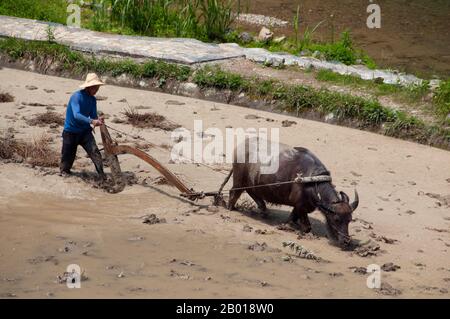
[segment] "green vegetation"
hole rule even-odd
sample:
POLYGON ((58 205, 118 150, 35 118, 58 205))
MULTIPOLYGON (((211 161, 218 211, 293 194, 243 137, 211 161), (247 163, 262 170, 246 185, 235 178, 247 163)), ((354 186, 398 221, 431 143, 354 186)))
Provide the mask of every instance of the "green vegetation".
POLYGON ((66 9, 67 7, 67 0, 0 0, 0 15, 16 16, 19 17, 39 20, 65 24, 67 17, 66 9))
MULTIPOLYGON (((433 99, 436 109, 437 114, 446 117, 450 114, 450 79, 446 80, 448 81, 442 81, 439 86, 436 90, 433 99)), ((448 124, 450 124, 450 120, 448 118, 447 120, 448 124)))
POLYGON ((231 12, 233 1, 205 0, 190 1, 188 0, 106 0, 93 7, 93 15, 91 20, 91 24, 94 29, 101 31, 107 31, 113 29, 123 33, 128 33, 151 36, 184 37, 191 37, 203 40, 218 41, 223 40, 225 34, 233 21, 232 10, 231 12))
POLYGON ((390 109, 381 105, 377 100, 364 98, 330 91, 325 89, 318 90, 310 87, 284 84, 278 81, 271 80, 247 79, 233 73, 224 71, 217 67, 207 66, 196 71, 193 78, 194 82, 202 87, 215 87, 221 89, 225 88, 232 89, 238 92, 245 92, 256 98, 274 99, 279 102, 279 109, 295 113, 298 115, 312 111, 324 116, 332 113, 337 121, 356 120, 364 127, 375 130, 380 130, 385 134, 391 136, 412 139, 422 143, 432 143, 436 145, 444 145, 448 148, 450 141, 450 129, 428 125, 419 119, 404 112, 390 109))
POLYGON ((341 35, 339 40, 335 41, 333 20, 331 22, 333 30, 331 42, 322 43, 314 41, 313 37, 318 28, 326 21, 324 20, 318 23, 312 28, 306 25, 302 32, 301 27, 300 6, 298 6, 293 21, 294 36, 285 41, 279 42, 271 40, 266 42, 262 42, 254 40, 248 43, 243 43, 239 38, 239 33, 235 31, 227 35, 228 42, 236 42, 244 46, 248 47, 265 48, 272 52, 285 51, 296 55, 300 54, 305 55, 311 55, 331 61, 336 61, 341 62, 347 65, 362 64, 373 70, 377 67, 375 62, 364 52, 355 48, 349 31, 344 31, 341 35))
MULTIPOLYGON (((328 70, 319 70, 315 76, 317 80, 353 87, 361 87, 369 90, 377 96, 383 96, 390 95, 403 102, 412 103, 420 103, 430 92, 430 81, 424 81, 420 84, 405 86, 382 83, 379 83, 375 80, 364 80, 358 77, 350 75, 341 75, 328 70)), ((433 97, 433 103, 434 113, 439 117, 444 119, 450 125, 450 120, 445 118, 450 114, 450 80, 445 81, 441 81, 440 85, 435 91, 433 97)))
MULTIPOLYGON (((216 66, 206 66, 197 70, 193 73, 189 67, 161 62, 150 61, 141 64, 130 60, 113 60, 104 58, 100 59, 72 51, 67 47, 49 42, 28 41, 13 39, 0 40, 0 53, 6 54, 13 59, 32 59, 38 66, 50 62, 59 67, 59 71, 65 71, 74 74, 84 74, 90 71, 115 76, 126 74, 136 78, 155 78, 163 85, 166 79, 173 79, 179 81, 186 81, 190 79, 202 87, 212 87, 220 89, 230 89, 237 93, 244 92, 254 98, 262 98, 268 100, 275 100, 280 110, 292 112, 298 115, 307 114, 311 112, 324 116, 332 113, 336 122, 349 124, 348 120, 356 121, 357 125, 392 136, 406 138, 439 146, 450 147, 450 129, 443 127, 429 125, 418 119, 403 112, 393 110, 383 106, 376 100, 357 97, 347 94, 338 93, 323 89, 319 90, 310 87, 294 85, 289 85, 273 80, 262 80, 255 78, 246 78, 240 75, 225 71, 216 66)), ((448 82, 442 84, 439 92, 436 96, 436 101, 447 101, 448 108, 448 82)))
POLYGON ((377 96, 391 95, 403 102, 414 103, 420 102, 429 92, 429 81, 425 81, 419 85, 404 86, 391 84, 381 83, 376 80, 364 80, 356 76, 350 75, 343 75, 327 70, 318 70, 315 76, 316 80, 329 82, 341 85, 353 87, 361 87, 369 90, 377 96))
POLYGON ((248 43, 243 43, 239 36, 239 32, 235 31, 228 33, 226 37, 226 42, 235 42, 244 47, 251 48, 264 48, 272 52, 287 52, 296 55, 301 55, 312 56, 325 59, 325 60, 342 62, 347 65, 358 64, 358 63, 366 65, 369 69, 374 69, 377 67, 375 62, 365 53, 361 50, 355 49, 349 32, 343 32, 339 41, 332 43, 319 43, 312 40, 312 35, 318 26, 311 30, 307 27, 301 38, 293 37, 281 42, 277 42, 273 40, 265 42, 254 40, 248 43))
POLYGON ((324 54, 324 55, 327 60, 338 61, 348 65, 358 64, 359 60, 368 67, 373 69, 377 68, 375 62, 366 54, 363 51, 355 49, 350 33, 347 31, 343 32, 339 41, 330 43, 322 44, 315 44, 311 43, 306 49, 313 51, 318 51, 324 54))
MULTIPOLYGON (((295 36, 279 43, 272 41, 265 42, 253 41, 249 43, 244 43, 240 40, 238 31, 231 31, 235 16, 232 12, 239 12, 241 7, 241 1, 236 0, 94 0, 88 5, 84 5, 82 9, 82 26, 93 30, 132 35, 141 35, 161 37, 184 37, 195 38, 203 41, 228 42, 236 42, 247 47, 258 47, 265 48, 271 51, 283 51, 298 54, 314 55, 329 60, 338 61, 348 64, 362 63, 371 68, 376 68, 375 62, 362 51, 355 49, 349 32, 343 32, 338 42, 333 40, 329 43, 319 43, 313 40, 314 33, 324 21, 320 22, 312 29, 307 26, 301 31, 299 9, 294 19, 295 36)), ((1 0, 0 5, 0 14, 29 18, 65 24, 67 16, 67 0, 1 0)))
POLYGON ((215 87, 221 89, 244 90, 248 87, 249 83, 240 75, 228 72, 222 70, 216 66, 207 66, 197 71, 194 75, 193 81, 200 86, 205 87, 215 87))
MULTIPOLYGON (((232 11, 235 1, 230 0, 99 0, 92 0, 89 5, 85 4, 82 9, 82 26, 99 31, 109 31, 117 33, 152 36, 179 37, 190 37, 208 41, 222 41, 234 20, 232 11)), ((66 24, 67 15, 67 0, 1 0, 0 5, 0 14, 66 24)))
POLYGON ((176 79, 183 82, 189 78, 191 71, 189 67, 166 63, 161 61, 149 61, 143 64, 139 64, 131 60, 113 60, 105 58, 98 59, 94 57, 90 58, 78 52, 72 51, 68 47, 54 43, 46 42, 20 40, 11 38, 0 41, 0 52, 4 52, 14 59, 29 58, 34 60, 37 64, 51 58, 53 62, 57 62, 62 70, 72 72, 75 74, 85 73, 89 71, 97 72, 102 74, 109 73, 113 76, 118 76, 122 74, 126 74, 138 78, 176 79))
POLYGON ((299 114, 308 110, 314 110, 324 114, 334 113, 337 118, 342 119, 352 118, 361 120, 368 125, 378 125, 384 122, 390 122, 396 120, 396 113, 384 107, 377 101, 334 92, 324 89, 318 90, 310 87, 294 85, 286 85, 273 80, 246 79, 236 74, 224 71, 217 67, 207 66, 198 70, 194 75, 194 82, 200 86, 207 87, 226 88, 246 92, 254 95, 271 99, 279 100, 282 104, 283 109, 299 114))

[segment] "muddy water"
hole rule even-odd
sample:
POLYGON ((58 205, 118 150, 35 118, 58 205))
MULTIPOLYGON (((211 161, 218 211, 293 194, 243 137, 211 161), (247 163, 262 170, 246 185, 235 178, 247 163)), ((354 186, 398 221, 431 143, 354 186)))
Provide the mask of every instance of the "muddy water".
MULTIPOLYGON (((321 21, 326 20, 316 33, 317 40, 331 41, 333 24, 336 36, 346 29, 350 29, 357 45, 367 51, 376 61, 381 66, 394 68, 428 76, 439 75, 444 78, 450 76, 450 38, 448 34, 450 30, 450 1, 444 0, 384 0, 372 1, 381 7, 382 20, 381 29, 370 29, 365 25, 368 15, 366 11, 369 1, 355 0, 255 0, 247 2, 242 1, 245 12, 248 7, 249 12, 273 16, 292 22, 297 10, 297 6, 300 5, 301 24, 301 31, 308 25, 313 27, 321 21)), ((293 34, 292 26, 288 29, 278 29, 277 33, 293 34)))

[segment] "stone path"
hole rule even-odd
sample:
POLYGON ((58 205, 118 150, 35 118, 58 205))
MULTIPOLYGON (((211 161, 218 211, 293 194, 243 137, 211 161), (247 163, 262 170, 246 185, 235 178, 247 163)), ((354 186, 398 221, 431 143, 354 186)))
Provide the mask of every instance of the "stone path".
POLYGON ((26 19, 3 16, 0 16, 0 36, 12 37, 30 40, 39 40, 44 41, 48 40, 48 27, 50 26, 55 37, 56 42, 62 44, 69 46, 73 49, 85 52, 90 52, 98 54, 109 54, 133 57, 134 58, 148 58, 186 64, 198 63, 238 57, 242 57, 241 53, 222 49, 216 45, 204 43, 196 39, 164 38, 129 36, 97 32, 89 30, 70 27, 58 24, 26 19))
POLYGON ((69 27, 63 25, 27 19, 4 16, 0 16, 0 36, 7 37, 13 37, 28 40, 37 40, 44 41, 48 40, 48 28, 51 27, 57 43, 63 44, 80 51, 101 54, 127 56, 133 58, 145 58, 185 64, 191 64, 243 57, 252 61, 275 66, 283 64, 288 65, 297 65, 303 68, 327 69, 340 74, 348 74, 360 77, 367 80, 379 78, 383 79, 385 83, 406 85, 415 84, 420 84, 422 80, 412 75, 400 74, 394 71, 380 70, 370 70, 363 65, 348 66, 338 62, 324 61, 309 57, 301 57, 284 53, 273 53, 261 48, 243 48, 234 43, 210 44, 193 39, 181 38, 164 38, 129 36, 97 32, 84 29, 69 27))

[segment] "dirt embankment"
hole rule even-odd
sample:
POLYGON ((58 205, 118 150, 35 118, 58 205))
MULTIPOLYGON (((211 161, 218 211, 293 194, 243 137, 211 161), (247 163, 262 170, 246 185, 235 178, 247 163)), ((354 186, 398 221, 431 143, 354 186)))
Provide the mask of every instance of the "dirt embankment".
MULTIPOLYGON (((121 194, 109 194, 95 187, 93 166, 80 148, 74 170, 75 176, 66 178, 57 177, 57 168, 42 169, 28 165, 1 161, 0 166, 0 297, 93 297, 265 298, 334 297, 429 297, 448 298, 450 286, 449 250, 450 240, 449 194, 450 190, 450 152, 365 132, 236 106, 159 93, 106 85, 100 92, 99 107, 110 125, 142 139, 135 140, 114 131, 113 138, 132 145, 148 141, 161 147, 148 147, 148 152, 171 169, 188 185, 197 190, 216 190, 223 180, 229 164, 214 165, 215 170, 187 163, 173 164, 164 149, 173 145, 168 131, 135 127, 124 122, 123 111, 129 104, 147 112, 155 112, 192 131, 196 120, 203 120, 203 128, 280 128, 280 141, 293 146, 307 147, 315 153, 331 171, 337 188, 351 194, 356 187, 360 195, 360 205, 350 226, 350 232, 356 240, 368 243, 364 251, 342 251, 328 242, 322 215, 317 212, 311 214, 312 235, 302 235, 283 227, 291 209, 287 207, 271 207, 268 217, 264 218, 257 213, 246 195, 239 204, 241 212, 210 207, 210 198, 193 204, 180 198, 177 190, 161 181, 157 172, 133 156, 120 156, 121 165, 129 184, 121 194), (77 264, 85 271, 81 289, 67 289, 58 279, 70 264, 77 264), (370 264, 378 264, 382 269, 382 290, 367 289, 364 270, 370 264), (292 241, 325 261, 321 262, 296 256, 287 243, 292 241)), ((45 104, 51 104, 55 113, 64 114, 69 95, 78 88, 79 81, 8 69, 0 70, 0 90, 15 97, 15 102, 1 103, 0 130, 12 128, 16 138, 25 140, 45 132, 51 139, 50 146, 57 152, 61 146, 61 127, 30 126, 26 120, 46 112, 45 104)), ((207 143, 209 134, 201 134, 207 143)))

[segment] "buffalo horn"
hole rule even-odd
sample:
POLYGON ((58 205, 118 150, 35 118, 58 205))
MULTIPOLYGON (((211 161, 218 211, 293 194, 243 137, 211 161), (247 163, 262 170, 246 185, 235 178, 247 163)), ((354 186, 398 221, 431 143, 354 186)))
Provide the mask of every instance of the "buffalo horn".
POLYGON ((359 198, 358 193, 355 188, 355 200, 352 202, 351 207, 353 211, 356 210, 357 206, 358 208, 359 202, 359 198))
POLYGON ((348 195, 341 191, 340 194, 343 202, 348 203, 349 203, 349 199, 348 195))

